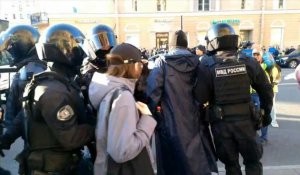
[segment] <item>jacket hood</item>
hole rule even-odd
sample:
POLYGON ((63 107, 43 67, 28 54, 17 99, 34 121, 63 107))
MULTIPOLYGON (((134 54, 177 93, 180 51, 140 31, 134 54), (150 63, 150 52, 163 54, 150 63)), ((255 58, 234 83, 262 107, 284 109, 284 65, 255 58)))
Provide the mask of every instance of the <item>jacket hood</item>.
POLYGON ((119 87, 126 86, 133 94, 136 81, 135 79, 129 79, 111 76, 109 75, 96 72, 95 72, 90 83, 88 93, 89 91, 89 98, 91 103, 95 109, 97 109, 104 98, 110 91, 119 87))
POLYGON ((193 54, 186 49, 178 48, 176 48, 172 50, 165 56, 164 55, 164 60, 167 64, 175 69, 180 72, 189 72, 195 70, 199 63, 199 58, 198 56, 193 54))

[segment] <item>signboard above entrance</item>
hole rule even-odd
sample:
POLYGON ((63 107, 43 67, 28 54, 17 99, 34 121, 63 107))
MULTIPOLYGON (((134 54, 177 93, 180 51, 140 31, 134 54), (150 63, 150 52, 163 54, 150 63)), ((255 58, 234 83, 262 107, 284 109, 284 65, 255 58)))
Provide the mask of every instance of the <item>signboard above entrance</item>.
POLYGON ((221 23, 225 23, 233 25, 239 25, 240 24, 240 20, 238 19, 226 19, 224 20, 213 20, 212 23, 213 24, 221 23))

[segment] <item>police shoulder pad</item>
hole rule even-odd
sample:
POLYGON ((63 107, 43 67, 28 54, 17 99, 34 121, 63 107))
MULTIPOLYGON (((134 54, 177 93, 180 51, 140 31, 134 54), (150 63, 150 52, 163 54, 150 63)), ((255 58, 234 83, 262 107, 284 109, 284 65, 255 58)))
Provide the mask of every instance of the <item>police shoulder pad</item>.
POLYGON ((58 110, 57 115, 57 119, 60 121, 67 121, 71 119, 74 115, 74 112, 71 106, 70 105, 66 105, 62 107, 58 110))

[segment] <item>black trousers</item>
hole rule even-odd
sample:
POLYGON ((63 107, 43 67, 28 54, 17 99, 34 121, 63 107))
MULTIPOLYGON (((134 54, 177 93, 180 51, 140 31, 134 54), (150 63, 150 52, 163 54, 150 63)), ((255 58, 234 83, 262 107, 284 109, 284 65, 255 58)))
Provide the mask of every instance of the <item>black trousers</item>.
POLYGON ((220 161, 225 164, 226 175, 242 175, 241 169, 239 163, 239 154, 241 154, 243 158, 243 162, 245 166, 246 175, 262 175, 262 164, 259 160, 262 158, 263 150, 262 145, 258 141, 256 131, 253 126, 254 126, 250 119, 244 119, 246 120, 224 121, 225 120, 215 122, 211 124, 217 155, 220 161))

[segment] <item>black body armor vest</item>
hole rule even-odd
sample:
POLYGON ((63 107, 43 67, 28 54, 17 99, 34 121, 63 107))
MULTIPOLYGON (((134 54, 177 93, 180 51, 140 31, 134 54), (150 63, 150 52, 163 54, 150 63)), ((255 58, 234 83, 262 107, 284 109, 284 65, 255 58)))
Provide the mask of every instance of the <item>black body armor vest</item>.
POLYGON ((214 85, 215 89, 214 88, 215 96, 215 104, 218 105, 225 105, 241 103, 246 103, 250 101, 250 82, 249 78, 247 74, 246 65, 242 63, 238 62, 238 60, 227 60, 223 62, 217 62, 213 68, 214 81, 214 85))
POLYGON ((238 120, 247 117, 247 118, 251 116, 251 108, 250 101, 251 103, 250 90, 250 81, 247 72, 246 65, 238 59, 223 59, 213 56, 211 61, 210 68, 213 76, 214 90, 214 94, 213 115, 215 119, 222 119, 224 118, 228 120, 231 119, 238 120))

